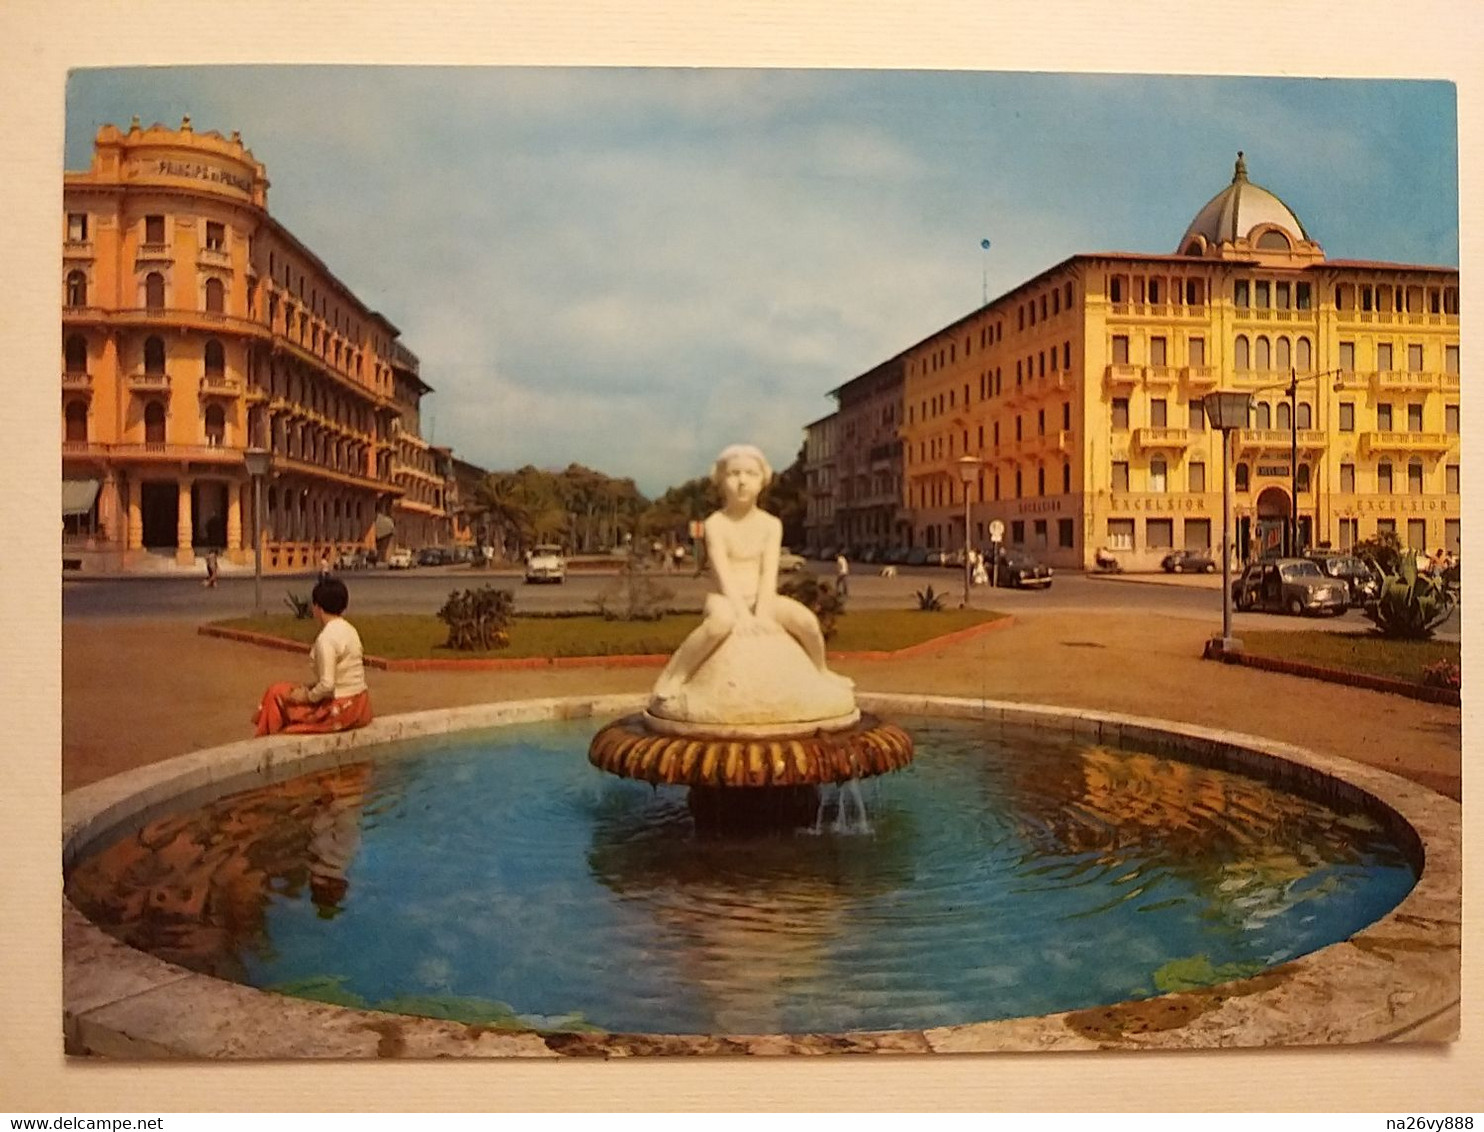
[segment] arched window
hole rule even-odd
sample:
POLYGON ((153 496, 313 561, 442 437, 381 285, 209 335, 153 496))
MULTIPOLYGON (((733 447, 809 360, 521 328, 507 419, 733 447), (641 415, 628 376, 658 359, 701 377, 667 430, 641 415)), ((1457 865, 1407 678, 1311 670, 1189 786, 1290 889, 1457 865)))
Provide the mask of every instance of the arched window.
POLYGON ((164 278, 159 272, 151 272, 145 278, 145 304, 148 309, 163 309, 165 305, 165 283, 164 278))
POLYGON ((1245 335, 1238 335, 1235 341, 1235 352, 1234 365, 1237 370, 1246 370, 1250 368, 1249 341, 1245 335))
POLYGON ((164 342, 159 336, 152 336, 145 340, 144 349, 144 364, 146 373, 154 375, 161 375, 165 373, 165 363, 166 359, 164 342))
POLYGON ((1276 368, 1281 371, 1289 370, 1291 365, 1290 354, 1290 340, 1286 337, 1279 337, 1277 341, 1276 360, 1276 368))
POLYGON ((1259 336, 1256 341, 1256 363, 1255 367, 1259 370, 1271 370, 1271 354, 1269 340, 1264 336, 1259 336))
POLYGON ((70 307, 85 307, 87 303, 87 283, 86 274, 80 270, 74 270, 68 274, 66 281, 66 305, 70 307))
POLYGON ((1037 492, 1038 496, 1044 496, 1046 483, 1045 478, 1045 471, 1044 467, 1038 467, 1037 474, 1037 492))
POLYGON ((1306 372, 1312 368, 1311 348, 1310 341, 1305 337, 1301 337, 1297 339, 1296 348, 1295 366, 1302 372, 1306 372))
POLYGON ((1292 426, 1292 417, 1289 404, 1285 401, 1277 403, 1276 412, 1276 428, 1280 430, 1289 430, 1292 426))
POLYGON ((218 447, 223 445, 225 438, 225 412, 221 405, 213 403, 206 408, 204 419, 205 434, 208 446, 218 447))
POLYGON ((1062 492, 1065 494, 1071 492, 1071 472, 1070 463, 1064 461, 1062 468, 1062 492))
POLYGON ((88 438, 88 403, 83 400, 74 400, 67 403, 65 415, 65 439, 70 442, 86 442, 88 438))
POLYGON ((1245 463, 1239 463, 1235 466, 1234 475, 1235 482, 1234 487, 1237 492, 1247 493, 1250 489, 1249 466, 1245 463))
POLYGON ((165 433, 165 408, 159 401, 150 401, 146 407, 144 415, 145 427, 145 439, 147 443, 164 443, 166 438, 165 433))
POLYGON ((72 374, 86 374, 88 367, 88 358, 86 341, 81 335, 71 335, 66 339, 64 348, 65 358, 65 372, 72 374))
POLYGON ((1164 493, 1167 489, 1167 463, 1163 458, 1155 457, 1150 461, 1149 474, 1149 492, 1164 493))
POLYGON ((208 339, 205 344, 204 351, 204 371, 207 377, 218 377, 223 376, 225 371, 224 350, 221 342, 216 339, 208 339))
POLYGON ((225 302, 225 288, 220 279, 210 278, 205 282, 205 309, 209 312, 220 313, 224 312, 225 302))
POLYGON ((1021 470, 1017 469, 1015 475, 1015 498, 1021 498, 1022 494, 1022 474, 1021 470))
POLYGON ((1267 402, 1260 402, 1255 406, 1256 412, 1256 428, 1261 429, 1269 429, 1272 427, 1271 408, 1267 402))
POLYGON ((1284 233, 1273 229, 1269 229, 1261 234, 1256 242, 1259 249, 1285 251, 1291 248, 1290 242, 1284 233))
POLYGON ((1307 493, 1311 490, 1311 467, 1307 464, 1299 464, 1296 471, 1296 489, 1300 494, 1307 493))
POLYGON ((1300 429, 1310 429, 1312 426, 1312 413, 1311 406, 1306 402, 1300 402, 1297 409, 1297 427, 1300 429))

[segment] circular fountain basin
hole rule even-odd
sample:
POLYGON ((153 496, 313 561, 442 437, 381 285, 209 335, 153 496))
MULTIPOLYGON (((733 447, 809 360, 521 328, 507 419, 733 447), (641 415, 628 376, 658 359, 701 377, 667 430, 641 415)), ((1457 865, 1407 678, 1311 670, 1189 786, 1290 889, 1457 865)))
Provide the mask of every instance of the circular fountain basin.
POLYGON ((68 795, 67 865, 74 893, 111 840, 141 883, 133 909, 95 905, 96 914, 144 922, 167 901, 156 938, 137 942, 201 969, 195 972, 121 945, 68 907, 68 1044, 101 1052, 228 1056, 471 1055, 723 1050, 1088 1048, 1101 1045, 1240 1045, 1404 1037, 1448 1005, 1456 997, 1457 805, 1392 776, 1259 741, 1114 716, 917 697, 872 697, 866 707, 916 719, 920 756, 915 769, 882 781, 868 808, 869 833, 826 799, 817 832, 709 848, 687 837, 685 809, 662 791, 596 774, 582 758, 581 738, 635 697, 503 705, 390 719, 349 735, 276 738, 205 752, 68 795), (580 718, 575 727, 507 730, 524 753, 460 752, 456 731, 551 718, 580 718), (223 842, 257 832, 251 859, 287 861, 262 892, 223 842), (1381 888, 1345 899, 1340 919, 1321 910, 1320 887, 1349 884, 1380 864, 1381 888), (158 873, 168 857, 212 858, 215 886, 180 884, 158 873), (506 972, 506 980, 479 987, 443 964, 462 953, 506 972), (1202 846, 1226 860, 1212 892, 1187 884, 1202 846), (480 805, 474 779, 503 765, 505 806, 480 805), (257 916, 270 925, 223 949, 209 931, 257 916), (344 980, 347 940, 379 929, 372 955, 344 980), (380 1011, 286 997, 214 977, 221 974, 380 1011), (200 931, 178 934, 196 902, 226 902, 200 931), (1332 818, 1305 825, 1298 796, 1327 801, 1332 818), (493 1004, 543 983, 553 988, 502 1014, 493 1004), (1083 753, 1069 762, 1029 757, 1068 740, 1083 753), (419 758, 387 740, 442 735, 419 758), (1242 933, 1202 931, 1223 913, 1248 922, 1242 933), (1016 746, 981 758, 970 747, 997 734, 1016 746), (1154 862, 1142 850, 1159 839, 1176 846, 1175 861, 1154 862), (1080 967, 1081 986, 1061 988, 1050 967, 1080 967), (184 815, 210 799, 215 834, 184 815), (1159 963, 1136 953, 1162 938, 1177 941, 1159 963), (685 980, 713 989, 711 1005, 686 1000, 685 980), (1229 850, 1243 840, 1268 846, 1243 864, 1229 850), (1113 938, 1130 939, 1133 957, 1106 954, 1113 938), (1017 915, 1029 948, 1012 954, 1017 915), (1260 930, 1288 919, 1292 940, 1260 930), (414 809, 433 817, 424 828, 406 820, 414 809), (393 938, 444 940, 431 949, 393 938), (1223 937, 1254 945, 1221 951, 1223 937))

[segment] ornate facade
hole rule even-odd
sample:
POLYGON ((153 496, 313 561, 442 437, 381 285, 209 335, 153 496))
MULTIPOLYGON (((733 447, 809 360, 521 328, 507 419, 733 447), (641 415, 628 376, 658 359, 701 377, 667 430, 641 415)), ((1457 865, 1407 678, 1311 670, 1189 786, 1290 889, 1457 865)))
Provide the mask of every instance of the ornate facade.
POLYGON ((310 568, 323 552, 449 540, 439 468, 419 436, 417 402, 429 389, 392 323, 362 303, 321 260, 267 213, 267 174, 238 137, 194 132, 188 117, 176 131, 161 126, 99 129, 91 169, 64 175, 64 263, 62 395, 64 534, 70 553, 101 569, 134 569, 161 555, 185 565, 210 547, 243 564, 253 558, 253 497, 243 452, 268 448, 273 462, 263 493, 265 570, 310 568))
MULTIPOLYGON (((1233 471, 1237 550, 1243 557, 1282 549, 1297 490, 1298 546, 1346 546, 1386 529, 1416 549, 1459 548, 1459 276, 1456 268, 1328 258, 1281 199, 1250 181, 1240 154, 1232 182, 1197 214, 1172 255, 1103 253, 1074 255, 894 357, 904 373, 901 398, 903 544, 955 549, 964 542, 964 492, 968 490, 972 541, 983 545, 991 519, 1003 520, 1008 543, 1030 548, 1055 565, 1084 569, 1099 546, 1112 547, 1133 569, 1154 567, 1171 548, 1220 546, 1222 463, 1220 435, 1207 429, 1201 398, 1215 389, 1251 392, 1251 426, 1236 432, 1233 471), (960 461, 966 456, 978 462, 967 488, 960 480, 960 461)), ((837 466, 868 461, 876 441, 841 434, 834 456, 837 466)), ((834 498, 838 515, 844 502, 844 475, 834 498)))

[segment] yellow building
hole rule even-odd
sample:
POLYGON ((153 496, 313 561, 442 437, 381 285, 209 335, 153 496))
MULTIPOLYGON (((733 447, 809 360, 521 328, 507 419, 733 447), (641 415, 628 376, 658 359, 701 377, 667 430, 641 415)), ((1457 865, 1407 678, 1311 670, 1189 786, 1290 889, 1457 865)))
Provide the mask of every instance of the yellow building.
POLYGON ((449 527, 434 461, 417 434, 417 401, 428 389, 392 323, 363 304, 320 259, 267 213, 267 174, 238 137, 194 132, 188 117, 178 129, 103 126, 96 136, 91 169, 64 176, 62 428, 66 556, 96 570, 138 569, 164 557, 185 565, 212 547, 239 564, 252 561, 252 494, 243 451, 256 447, 272 451, 272 469, 264 493, 265 569, 312 567, 323 553, 392 543, 401 522, 430 542, 449 527))
MULTIPOLYGON (((1154 568, 1171 547, 1216 548, 1221 538, 1221 435, 1207 429, 1200 399, 1214 389, 1252 393, 1250 427, 1236 432, 1233 472, 1238 552, 1243 556, 1281 550, 1297 486, 1298 546, 1346 546, 1388 528, 1415 549, 1458 548, 1460 511, 1458 271, 1454 268, 1328 259, 1281 199, 1250 181, 1240 154, 1231 183, 1199 211, 1171 255, 1102 253, 1074 255, 903 352, 902 504, 913 544, 952 549, 964 544, 964 491, 968 490, 972 541, 983 546, 991 519, 1004 522, 1006 543, 1033 549, 1054 565, 1085 569, 1099 546, 1109 546, 1132 568, 1154 568), (966 489, 959 479, 964 456, 979 462, 966 489)), ((834 462, 846 464, 841 437, 834 462)))

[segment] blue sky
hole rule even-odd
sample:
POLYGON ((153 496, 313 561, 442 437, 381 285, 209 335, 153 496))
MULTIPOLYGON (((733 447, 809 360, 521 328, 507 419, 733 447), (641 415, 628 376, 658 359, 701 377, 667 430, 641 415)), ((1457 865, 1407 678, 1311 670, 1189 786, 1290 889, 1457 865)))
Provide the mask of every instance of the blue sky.
POLYGON ((1455 88, 1442 82, 1201 78, 956 72, 394 67, 169 67, 75 71, 67 89, 66 168, 85 169, 98 125, 192 119, 196 130, 237 131, 269 172, 269 210, 366 302, 396 323, 437 393, 425 400, 424 433, 483 467, 586 465, 635 479, 649 494, 705 471, 716 451, 736 439, 760 443, 781 468, 798 451, 802 426, 832 410, 827 392, 980 304, 985 271, 991 297, 1078 251, 1171 251, 1196 210, 1229 181, 1236 150, 1245 150, 1251 178, 1284 198, 1331 257, 1459 264, 1455 88))

